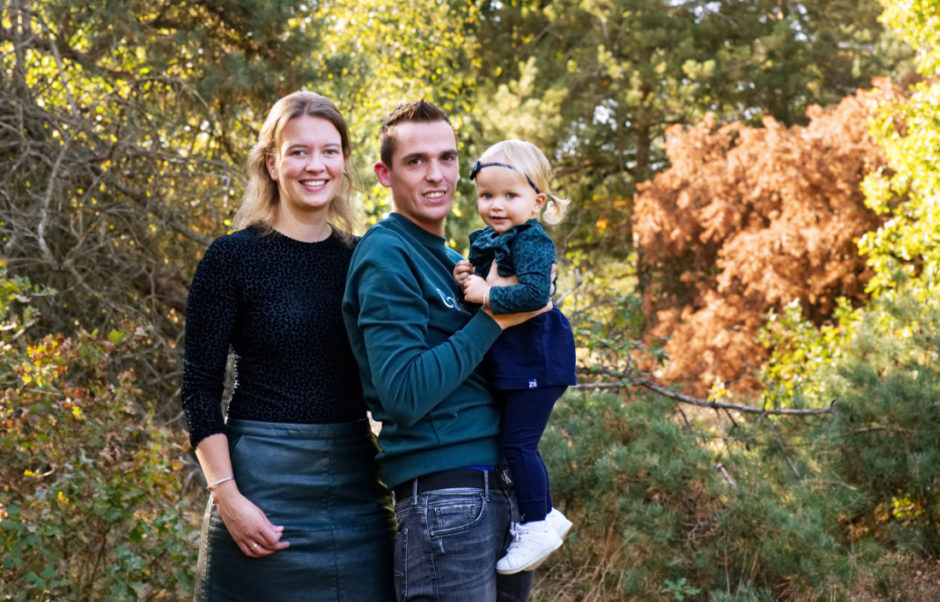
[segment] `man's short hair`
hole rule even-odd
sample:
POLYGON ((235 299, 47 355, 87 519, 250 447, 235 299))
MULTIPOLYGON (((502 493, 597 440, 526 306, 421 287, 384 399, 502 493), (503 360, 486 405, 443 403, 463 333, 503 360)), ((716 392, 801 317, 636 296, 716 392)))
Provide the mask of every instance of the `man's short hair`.
POLYGON ((426 123, 442 121, 453 127, 447 115, 435 105, 425 100, 416 100, 399 105, 383 121, 380 131, 380 158, 385 165, 390 167, 396 144, 394 133, 394 126, 404 122, 417 122, 426 123))

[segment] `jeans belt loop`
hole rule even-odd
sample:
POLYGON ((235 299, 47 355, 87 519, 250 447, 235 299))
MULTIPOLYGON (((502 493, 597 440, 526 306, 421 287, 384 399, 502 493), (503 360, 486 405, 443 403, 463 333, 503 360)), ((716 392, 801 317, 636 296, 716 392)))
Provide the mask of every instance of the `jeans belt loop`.
POLYGON ((418 495, 418 478, 412 479, 412 488, 411 505, 417 505, 418 495))
POLYGON ((484 498, 489 500, 489 478, 490 470, 482 470, 483 475, 484 491, 484 498))

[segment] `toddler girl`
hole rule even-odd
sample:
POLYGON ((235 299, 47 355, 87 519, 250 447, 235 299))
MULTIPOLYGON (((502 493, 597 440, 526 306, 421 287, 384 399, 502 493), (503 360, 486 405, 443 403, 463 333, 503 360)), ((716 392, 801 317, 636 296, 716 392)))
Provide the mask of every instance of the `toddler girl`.
MULTIPOLYGON (((537 447, 555 402, 569 385, 576 384, 574 339, 570 323, 556 307, 522 324, 505 330, 489 351, 483 363, 497 399, 504 404, 500 441, 514 480, 521 521, 513 526, 513 539, 504 557, 497 562, 497 573, 510 574, 533 569, 562 544, 562 538, 572 524, 560 511, 553 509, 547 471, 537 447)), ((537 218, 548 201, 545 223, 558 223, 568 202, 550 193, 551 168, 543 153, 531 143, 508 139, 487 149, 473 167, 470 178, 476 182, 479 213, 487 227, 470 234, 469 261, 460 261, 453 271, 467 301, 487 307, 496 315, 538 310, 548 303, 553 289, 552 268, 555 261, 555 246, 537 218), (501 276, 516 275, 517 285, 492 287, 484 279, 494 261, 501 276)))

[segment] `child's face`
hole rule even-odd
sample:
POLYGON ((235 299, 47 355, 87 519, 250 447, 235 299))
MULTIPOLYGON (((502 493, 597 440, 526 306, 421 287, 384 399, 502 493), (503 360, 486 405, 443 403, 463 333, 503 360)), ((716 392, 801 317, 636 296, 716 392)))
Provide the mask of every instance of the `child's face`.
POLYGON ((511 169, 499 166, 487 166, 478 172, 475 179, 477 191, 478 211, 485 224, 501 235, 514 226, 522 224, 530 219, 538 216, 545 199, 544 193, 536 194, 523 175, 511 169))

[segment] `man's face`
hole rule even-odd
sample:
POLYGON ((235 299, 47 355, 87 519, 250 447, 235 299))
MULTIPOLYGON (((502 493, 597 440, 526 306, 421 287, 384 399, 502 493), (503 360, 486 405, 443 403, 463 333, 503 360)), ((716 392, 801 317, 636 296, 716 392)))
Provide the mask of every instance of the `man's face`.
POLYGON ((390 166, 380 162, 375 165, 375 172, 380 183, 391 191, 394 210, 427 231, 440 236, 444 236, 444 223, 452 205, 455 187, 459 177, 456 137, 450 125, 444 121, 429 122, 402 122, 394 127, 395 147, 390 166))

